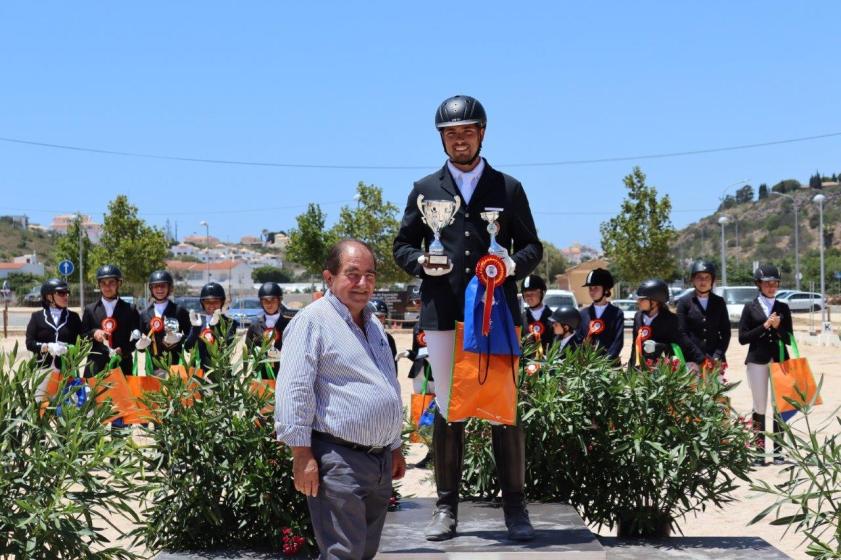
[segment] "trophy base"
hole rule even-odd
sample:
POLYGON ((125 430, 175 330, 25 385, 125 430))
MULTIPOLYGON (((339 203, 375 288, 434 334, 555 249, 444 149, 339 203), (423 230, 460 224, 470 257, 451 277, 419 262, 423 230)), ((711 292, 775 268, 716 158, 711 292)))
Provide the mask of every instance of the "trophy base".
POLYGON ((423 266, 426 268, 439 269, 445 269, 450 267, 452 263, 449 257, 445 254, 425 253, 426 260, 423 266))

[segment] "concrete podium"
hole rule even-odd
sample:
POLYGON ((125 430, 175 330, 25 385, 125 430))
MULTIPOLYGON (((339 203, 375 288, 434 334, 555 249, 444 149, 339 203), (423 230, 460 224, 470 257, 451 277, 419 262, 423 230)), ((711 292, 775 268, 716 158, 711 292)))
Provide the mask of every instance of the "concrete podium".
POLYGON ((423 535, 423 529, 433 514, 434 500, 430 498, 403 500, 401 509, 388 514, 383 532, 378 559, 433 560, 473 560, 554 559, 573 558, 583 560, 602 560, 606 559, 605 550, 572 507, 564 504, 530 504, 528 510, 537 535, 535 539, 527 543, 508 541, 501 508, 482 502, 463 502, 459 504, 459 517, 458 534, 454 539, 440 542, 427 541, 423 535))

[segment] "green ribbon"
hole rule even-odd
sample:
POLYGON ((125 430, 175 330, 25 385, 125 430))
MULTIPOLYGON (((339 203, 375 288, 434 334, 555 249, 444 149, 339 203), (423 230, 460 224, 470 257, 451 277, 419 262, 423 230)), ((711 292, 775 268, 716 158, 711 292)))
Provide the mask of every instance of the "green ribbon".
MULTIPOLYGON (((791 351, 791 357, 796 359, 800 357, 799 349, 794 336, 793 333, 789 335, 790 339, 791 351)), ((782 339, 778 340, 779 352, 779 362, 781 363, 785 361, 785 345, 782 339)))
POLYGON ((671 344, 673 350, 673 354, 677 357, 682 366, 686 366, 686 361, 683 352, 679 345, 675 343, 671 344))

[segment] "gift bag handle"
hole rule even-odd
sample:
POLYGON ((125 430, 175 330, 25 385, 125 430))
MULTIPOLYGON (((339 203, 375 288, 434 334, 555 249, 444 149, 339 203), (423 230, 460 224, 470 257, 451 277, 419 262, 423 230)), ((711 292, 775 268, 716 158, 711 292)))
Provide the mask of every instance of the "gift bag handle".
POLYGON ((427 363, 424 367, 424 375, 421 388, 421 394, 425 396, 427 394, 428 388, 429 377, 431 369, 430 365, 427 363))
POLYGON ((685 357, 679 345, 675 343, 671 343, 673 353, 678 359, 682 366, 686 365, 685 357))

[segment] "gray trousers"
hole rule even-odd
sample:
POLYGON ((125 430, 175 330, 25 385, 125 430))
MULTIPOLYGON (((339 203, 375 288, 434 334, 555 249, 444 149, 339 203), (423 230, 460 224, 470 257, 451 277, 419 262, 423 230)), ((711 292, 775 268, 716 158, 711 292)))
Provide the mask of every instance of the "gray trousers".
POLYGON ((322 560, 359 560, 373 558, 377 552, 390 498, 392 494, 391 470, 392 466, 391 451, 386 451, 380 455, 369 454, 314 438, 312 440, 312 452, 319 466, 320 483, 317 496, 307 498, 312 524, 322 560))

